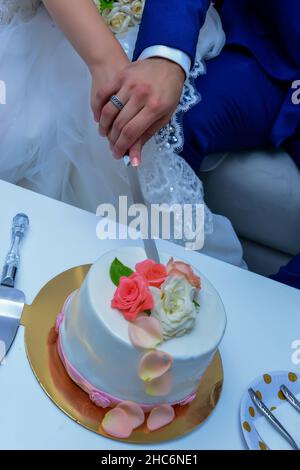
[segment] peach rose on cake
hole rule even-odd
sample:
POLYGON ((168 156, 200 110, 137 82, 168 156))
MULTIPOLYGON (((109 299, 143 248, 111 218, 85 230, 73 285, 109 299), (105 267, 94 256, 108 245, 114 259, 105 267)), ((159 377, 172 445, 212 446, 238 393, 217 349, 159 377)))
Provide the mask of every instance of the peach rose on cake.
POLYGON ((150 286, 159 288, 167 278, 168 274, 165 266, 161 264, 157 263, 154 260, 148 259, 136 264, 135 268, 137 273, 143 276, 147 281, 150 286))
POLYGON ((201 281, 200 277, 195 274, 190 265, 184 262, 180 261, 174 261, 173 257, 172 257, 167 264, 166 268, 169 276, 181 276, 185 277, 187 281, 199 291, 201 288, 201 281))
POLYGON ((153 296, 149 289, 147 282, 143 276, 138 273, 133 273, 128 277, 122 276, 111 303, 111 307, 120 310, 124 316, 128 321, 133 321, 137 318, 138 314, 153 308, 154 304, 153 296))

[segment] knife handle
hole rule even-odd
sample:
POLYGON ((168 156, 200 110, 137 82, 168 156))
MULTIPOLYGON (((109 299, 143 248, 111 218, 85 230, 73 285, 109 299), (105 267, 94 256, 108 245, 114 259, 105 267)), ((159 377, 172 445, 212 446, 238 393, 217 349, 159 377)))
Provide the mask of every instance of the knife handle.
POLYGON ((5 260, 5 264, 3 269, 1 281, 1 285, 9 287, 14 287, 17 270, 19 266, 20 258, 19 251, 20 243, 29 225, 29 219, 27 215, 22 213, 18 213, 13 219, 12 228, 12 237, 11 246, 5 260))

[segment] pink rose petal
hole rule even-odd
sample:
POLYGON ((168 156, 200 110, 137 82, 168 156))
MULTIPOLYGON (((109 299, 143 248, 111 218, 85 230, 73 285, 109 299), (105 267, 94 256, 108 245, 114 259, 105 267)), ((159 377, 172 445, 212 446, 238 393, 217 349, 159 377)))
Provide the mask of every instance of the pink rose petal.
POLYGON ((173 361, 172 357, 168 354, 162 351, 155 350, 147 353, 142 357, 140 364, 139 371, 139 378, 145 382, 148 382, 160 377, 168 371, 172 365, 173 361))
POLYGON ((135 429, 140 426, 144 422, 145 418, 144 412, 142 408, 140 406, 133 402, 129 401, 124 401, 117 405, 117 409, 120 409, 124 411, 130 419, 132 424, 133 429, 135 429))
POLYGON ((127 438, 132 434, 133 428, 132 421, 125 411, 119 408, 115 408, 107 412, 102 422, 102 427, 106 433, 117 438, 127 438))
POLYGON ((161 428, 165 426, 173 421, 175 417, 175 413, 173 407, 170 405, 165 404, 152 409, 148 418, 147 422, 147 426, 150 431, 154 431, 161 428))
POLYGON ((172 385, 172 379, 171 374, 168 370, 168 372, 161 376, 149 382, 145 382, 145 392, 150 396, 164 396, 168 395, 171 391, 172 385))
POLYGON ((129 323, 128 330, 129 337, 133 345, 138 348, 150 349, 154 349, 161 343, 163 339, 162 334, 161 324, 156 318, 147 316, 139 316, 133 323, 129 323))

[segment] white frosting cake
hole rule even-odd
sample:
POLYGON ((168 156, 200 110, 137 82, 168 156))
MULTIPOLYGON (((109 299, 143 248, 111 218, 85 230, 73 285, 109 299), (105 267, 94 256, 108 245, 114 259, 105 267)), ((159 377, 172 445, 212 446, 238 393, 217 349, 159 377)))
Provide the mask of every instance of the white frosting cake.
MULTIPOLYGON (((123 263, 134 270, 136 263, 146 260, 143 248, 127 247, 126 248, 110 252, 101 257, 90 269, 81 287, 72 297, 66 306, 60 329, 60 344, 65 360, 87 384, 120 401, 130 401, 149 409, 159 404, 177 404, 193 396, 199 385, 199 381, 213 358, 225 331, 226 323, 226 315, 220 297, 209 281, 193 267, 194 271, 201 277, 201 290, 197 294, 197 302, 199 306, 193 328, 188 333, 161 342, 156 348, 172 358, 172 364, 169 371, 171 382, 170 390, 166 396, 153 396, 146 392, 145 385, 138 373, 141 362, 147 351, 134 346, 129 336, 129 324, 120 311, 111 307, 116 288, 109 275, 110 267, 116 257, 123 263)), ((160 253, 162 263, 167 263, 171 256, 160 253)))

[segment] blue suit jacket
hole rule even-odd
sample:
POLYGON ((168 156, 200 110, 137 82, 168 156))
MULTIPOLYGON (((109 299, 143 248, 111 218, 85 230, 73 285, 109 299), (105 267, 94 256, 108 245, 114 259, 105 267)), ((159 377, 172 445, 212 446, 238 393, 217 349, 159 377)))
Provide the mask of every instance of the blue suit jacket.
MULTIPOLYGON (((289 82, 300 78, 300 0, 224 0, 222 6, 219 10, 226 36, 228 45, 241 45, 250 50, 267 74, 273 78, 289 82)), ((161 44, 179 49, 185 52, 194 59, 200 29, 204 23, 206 14, 211 0, 146 0, 145 10, 136 45, 134 58, 138 57, 143 50, 149 46, 161 44)), ((279 145, 292 135, 299 134, 299 151, 298 160, 300 164, 300 106, 292 105, 290 93, 273 128, 273 139, 275 144, 279 145)))

